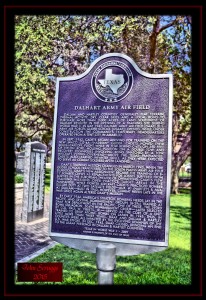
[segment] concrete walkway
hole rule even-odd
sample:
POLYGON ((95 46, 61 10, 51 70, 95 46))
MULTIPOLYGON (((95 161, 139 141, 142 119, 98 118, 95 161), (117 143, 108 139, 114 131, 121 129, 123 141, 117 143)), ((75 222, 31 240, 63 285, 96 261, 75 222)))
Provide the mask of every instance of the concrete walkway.
POLYGON ((34 257, 38 254, 40 254, 42 250, 46 249, 56 244, 48 235, 49 225, 49 200, 50 195, 47 193, 45 194, 44 209, 44 217, 36 221, 25 223, 21 222, 21 216, 23 193, 23 184, 16 184, 15 191, 15 262, 21 261, 25 259, 34 257))

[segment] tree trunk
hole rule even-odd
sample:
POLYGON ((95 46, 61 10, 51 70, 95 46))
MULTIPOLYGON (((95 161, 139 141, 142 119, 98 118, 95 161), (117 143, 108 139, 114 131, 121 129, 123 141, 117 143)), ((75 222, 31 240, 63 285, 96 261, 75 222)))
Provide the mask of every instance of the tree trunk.
POLYGON ((176 194, 178 194, 179 178, 179 174, 180 168, 185 161, 191 153, 191 128, 190 130, 185 137, 180 147, 179 151, 178 151, 175 153, 173 153, 172 165, 171 178, 171 193, 176 194))
MULTIPOLYGON (((178 114, 174 112, 173 115, 173 130, 172 143, 173 155, 172 159, 171 184, 171 192, 176 194, 178 193, 179 179, 179 171, 182 165, 191 153, 191 130, 188 132, 183 141, 178 151, 175 149, 177 145, 177 140, 179 129, 178 122, 179 118, 178 114)), ((178 17, 170 23, 165 25, 161 26, 160 21, 160 16, 156 16, 156 20, 153 25, 152 31, 150 37, 150 44, 149 63, 148 72, 152 74, 155 72, 155 55, 157 44, 157 38, 160 33, 164 30, 172 26, 176 23, 178 23, 179 18, 178 17)))
POLYGON ((170 23, 165 25, 161 27, 160 26, 160 16, 156 16, 156 20, 153 26, 152 32, 149 38, 150 38, 150 50, 149 63, 148 72, 152 74, 154 73, 155 69, 155 55, 157 44, 157 38, 160 33, 166 29, 172 26, 176 23, 177 23, 179 18, 178 17, 170 23))
POLYGON ((178 194, 179 190, 178 191, 179 185, 179 169, 175 166, 173 167, 172 168, 172 173, 171 188, 171 193, 174 194, 178 194))
POLYGON ((154 69, 155 61, 154 63, 156 47, 157 37, 159 29, 160 22, 160 18, 161 17, 157 16, 155 23, 154 23, 152 32, 150 36, 150 56, 149 60, 150 64, 149 65, 148 72, 152 74, 154 73, 154 69))

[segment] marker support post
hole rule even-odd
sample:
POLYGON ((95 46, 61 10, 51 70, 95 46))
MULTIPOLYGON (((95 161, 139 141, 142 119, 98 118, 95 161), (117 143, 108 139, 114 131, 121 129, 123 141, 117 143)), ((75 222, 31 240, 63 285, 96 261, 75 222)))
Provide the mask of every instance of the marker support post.
POLYGON ((109 284, 113 284, 114 272, 114 271, 116 264, 116 246, 111 243, 99 243, 96 249, 96 263, 98 271, 98 284, 100 285, 109 284))

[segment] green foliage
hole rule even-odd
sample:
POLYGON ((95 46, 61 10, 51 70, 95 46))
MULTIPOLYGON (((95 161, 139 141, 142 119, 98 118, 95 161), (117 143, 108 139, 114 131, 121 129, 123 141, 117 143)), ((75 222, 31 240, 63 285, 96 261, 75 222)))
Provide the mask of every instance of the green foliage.
POLYGON ((132 57, 141 69, 148 72, 152 63, 155 73, 163 73, 172 72, 174 76, 174 110, 181 120, 179 130, 187 130, 190 125, 190 108, 191 81, 190 68, 191 46, 191 29, 186 16, 136 16, 132 15, 106 16, 91 16, 87 15, 77 16, 38 15, 30 16, 20 15, 15 17, 15 110, 16 114, 15 123, 15 136, 17 141, 24 142, 37 137, 43 142, 48 144, 52 136, 52 130, 54 107, 55 78, 79 74, 85 71, 94 59, 105 53, 114 52, 124 53, 132 57), (152 46, 151 38, 154 33, 156 34, 156 44, 152 46), (151 62, 151 50, 156 54, 151 62))
POLYGON ((15 175, 15 183, 23 183, 24 181, 24 176, 20 174, 16 174, 18 175, 15 175))
MULTIPOLYGON (((46 15, 32 16, 19 15, 15 17, 15 140, 22 144, 37 138, 48 146, 50 152, 51 146, 54 110, 55 78, 81 74, 88 68, 93 60, 106 53, 117 52, 129 55, 143 71, 154 73, 172 73, 174 80, 173 109, 176 124, 173 133, 173 151, 176 146, 178 133, 188 133, 191 125, 191 21, 189 16, 158 16, 112 15, 108 16, 104 15, 97 16, 93 15, 71 16, 46 15)), ((183 151, 179 151, 178 156, 173 162, 175 173, 192 150, 188 143, 185 147, 183 142, 181 147, 183 151)))
MULTIPOLYGON (((191 285, 191 198, 190 194, 181 194, 179 195, 172 195, 170 201, 170 225, 169 246, 167 250, 149 254, 143 254, 131 256, 117 256, 116 267, 114 274, 114 284, 127 285, 135 285, 154 284, 163 285, 167 284, 176 285, 191 285)), ((56 246, 48 250, 44 253, 33 259, 29 262, 63 262, 63 282, 54 284, 73 285, 97 285, 97 278, 96 259, 95 254, 77 250, 70 248, 61 244, 57 244, 56 246)), ((34 283, 16 283, 19 284, 34 284, 43 285, 51 284, 42 282, 34 283)))

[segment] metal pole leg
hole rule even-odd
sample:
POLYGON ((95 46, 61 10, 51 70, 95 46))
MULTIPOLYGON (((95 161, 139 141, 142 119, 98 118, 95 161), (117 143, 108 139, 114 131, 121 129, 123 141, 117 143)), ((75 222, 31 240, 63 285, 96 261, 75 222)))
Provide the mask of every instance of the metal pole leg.
POLYGON ((96 262, 98 271, 98 284, 113 284, 114 271, 116 264, 116 248, 113 244, 109 243, 99 243, 96 249, 96 262))

